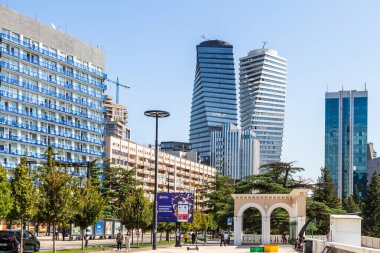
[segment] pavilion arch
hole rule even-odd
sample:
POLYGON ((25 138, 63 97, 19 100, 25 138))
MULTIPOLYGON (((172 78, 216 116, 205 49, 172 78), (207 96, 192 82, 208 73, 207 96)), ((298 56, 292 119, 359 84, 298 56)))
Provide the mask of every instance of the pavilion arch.
POLYGON ((307 189, 294 189, 288 194, 232 194, 234 201, 234 232, 235 236, 234 245, 242 245, 242 230, 243 214, 245 210, 252 207, 257 209, 260 211, 262 220, 262 242, 265 244, 270 243, 270 223, 271 213, 277 208, 283 208, 289 213, 290 221, 294 221, 297 223, 296 228, 297 234, 305 223, 306 217, 306 194, 310 191, 307 189))

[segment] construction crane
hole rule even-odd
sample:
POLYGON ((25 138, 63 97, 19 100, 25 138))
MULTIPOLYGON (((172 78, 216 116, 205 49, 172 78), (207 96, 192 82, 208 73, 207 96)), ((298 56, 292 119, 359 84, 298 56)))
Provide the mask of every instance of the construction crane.
POLYGON ((126 88, 126 89, 130 88, 130 86, 121 84, 120 82, 119 84, 119 80, 117 76, 116 82, 112 80, 108 79, 106 80, 112 83, 116 84, 116 104, 120 103, 119 102, 119 88, 120 86, 126 88))

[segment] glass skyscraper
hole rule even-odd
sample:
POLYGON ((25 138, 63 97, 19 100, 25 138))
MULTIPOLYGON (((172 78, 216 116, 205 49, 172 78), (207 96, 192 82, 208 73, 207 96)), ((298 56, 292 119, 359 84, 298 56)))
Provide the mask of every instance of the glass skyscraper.
POLYGON ((249 52, 247 56, 240 59, 240 106, 241 126, 242 130, 254 129, 256 137, 260 142, 260 158, 261 164, 265 164, 273 162, 277 162, 281 160, 284 123, 285 101, 287 78, 287 63, 286 59, 279 56, 277 51, 270 49, 258 49, 249 52))
POLYGON ((231 176, 232 179, 243 179, 248 176, 259 173, 260 159, 260 143, 256 138, 253 130, 241 131, 236 125, 230 124, 225 124, 221 130, 211 132, 211 166, 216 168, 221 175, 227 176, 231 176))
POLYGON ((366 189, 367 167, 367 117, 368 91, 363 91, 349 90, 351 91, 326 92, 325 99, 325 166, 329 168, 331 175, 336 186, 339 197, 343 198, 353 194, 354 187, 357 186, 362 197, 366 189))
POLYGON ((206 164, 210 164, 210 137, 211 131, 221 129, 224 124, 237 124, 237 96, 235 78, 233 51, 233 46, 224 41, 218 40, 208 40, 201 43, 197 46, 197 61, 193 93, 190 126, 190 141, 193 149, 199 152, 200 161, 206 164))

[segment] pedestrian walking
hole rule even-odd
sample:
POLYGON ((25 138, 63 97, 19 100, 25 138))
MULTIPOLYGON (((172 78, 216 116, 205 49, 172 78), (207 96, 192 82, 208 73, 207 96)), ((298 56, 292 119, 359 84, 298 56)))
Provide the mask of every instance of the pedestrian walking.
POLYGON ((188 240, 189 236, 189 235, 186 231, 183 237, 184 237, 184 243, 186 244, 188 240))
POLYGON ((196 239, 196 235, 194 231, 191 236, 192 243, 194 246, 196 239))
POLYGON ((126 241, 125 239, 126 246, 126 250, 127 252, 131 252, 131 246, 130 248, 131 241, 131 237, 130 239, 129 231, 126 236, 126 241))
POLYGON ((119 231, 116 238, 117 246, 117 251, 121 251, 122 247, 123 239, 124 241, 124 236, 121 230, 119 230, 119 231))
POLYGON ((58 242, 59 239, 58 234, 59 236, 59 232, 58 229, 56 229, 55 234, 56 239, 58 242))
POLYGON ((223 231, 220 236, 221 240, 220 243, 220 247, 222 247, 223 243, 225 247, 226 245, 225 239, 223 231))
POLYGON ((207 232, 205 232, 204 235, 204 245, 208 244, 207 243, 207 232))
POLYGON ((65 241, 66 231, 66 230, 64 227, 62 230, 62 240, 65 241))

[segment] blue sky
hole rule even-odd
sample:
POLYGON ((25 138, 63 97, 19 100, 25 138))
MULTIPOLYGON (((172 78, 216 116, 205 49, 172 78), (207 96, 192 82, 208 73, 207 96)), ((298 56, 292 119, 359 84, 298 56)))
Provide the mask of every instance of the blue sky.
MULTIPOLYGON (((87 1, 67 0, 55 1, 33 0, 0 0, 0 3, 31 17, 36 17, 45 24, 54 23, 60 30, 89 43, 102 47, 107 54, 106 71, 111 79, 118 77, 133 88, 121 91, 121 102, 129 109, 129 124, 132 130, 132 140, 141 144, 149 144, 154 142, 154 120, 144 116, 143 111, 150 109, 162 109, 171 112, 171 117, 160 121, 160 140, 188 141, 188 135, 192 91, 195 69, 195 46, 202 41, 202 35, 212 39, 223 39, 234 45, 236 74, 238 70, 238 59, 253 49, 260 48, 263 41, 268 41, 267 47, 278 50, 280 55, 288 59, 288 79, 285 133, 283 152, 283 161, 298 161, 298 165, 306 169, 305 175, 315 178, 319 175, 319 168, 324 164, 324 93, 328 87, 329 91, 336 91, 342 88, 362 90, 366 81, 369 92, 369 141, 375 142, 375 148, 380 147, 380 123, 378 109, 380 105, 380 45, 380 1, 301 1, 289 0, 285 1, 199 0, 188 1, 168 0, 135 1, 97 0, 87 1)), ((115 92, 114 86, 107 92, 115 92)))

